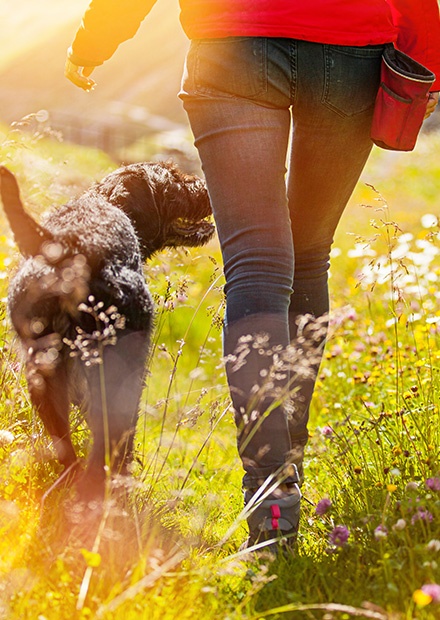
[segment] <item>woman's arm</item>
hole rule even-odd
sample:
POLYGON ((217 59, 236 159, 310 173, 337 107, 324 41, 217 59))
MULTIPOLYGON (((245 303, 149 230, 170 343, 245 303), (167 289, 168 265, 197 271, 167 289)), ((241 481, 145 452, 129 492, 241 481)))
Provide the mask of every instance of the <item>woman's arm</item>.
POLYGON ((154 5, 157 0, 92 0, 84 15, 71 47, 68 51, 68 56, 65 68, 65 76, 78 86, 90 91, 94 85, 94 81, 88 77, 96 66, 100 65, 111 57, 120 44, 135 35, 142 21, 154 5))

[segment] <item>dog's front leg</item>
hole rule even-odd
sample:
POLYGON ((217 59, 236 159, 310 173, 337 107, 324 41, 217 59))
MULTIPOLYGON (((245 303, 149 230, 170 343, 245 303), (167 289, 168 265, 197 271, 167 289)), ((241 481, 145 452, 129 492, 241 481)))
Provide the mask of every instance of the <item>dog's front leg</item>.
POLYGON ((111 473, 124 475, 132 454, 133 442, 139 404, 144 384, 149 338, 146 332, 125 330, 119 333, 116 344, 105 346, 102 353, 102 364, 89 367, 86 371, 90 389, 89 423, 93 436, 93 446, 86 471, 78 486, 80 497, 87 499, 102 496, 105 488, 107 465, 111 473))

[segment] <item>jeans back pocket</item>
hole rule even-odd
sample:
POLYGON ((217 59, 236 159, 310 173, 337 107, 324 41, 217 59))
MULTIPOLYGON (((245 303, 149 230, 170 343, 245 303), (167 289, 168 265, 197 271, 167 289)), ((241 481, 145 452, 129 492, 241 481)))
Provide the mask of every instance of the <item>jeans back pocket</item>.
POLYGON ((324 49, 325 57, 325 88, 323 103, 342 116, 352 116, 373 109, 380 82, 380 74, 381 62, 384 46, 359 47, 326 45, 324 49))
POLYGON ((193 94, 210 95, 214 94, 233 97, 256 98, 264 94, 267 90, 266 47, 266 42, 264 38, 247 37, 230 37, 221 39, 203 39, 193 41, 188 54, 186 66, 187 78, 186 91, 189 87, 193 94))

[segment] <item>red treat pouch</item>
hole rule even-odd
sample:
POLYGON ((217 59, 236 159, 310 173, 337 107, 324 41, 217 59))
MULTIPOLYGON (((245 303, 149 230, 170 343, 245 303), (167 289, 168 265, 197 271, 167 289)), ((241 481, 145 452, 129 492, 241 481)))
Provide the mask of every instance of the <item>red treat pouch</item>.
POLYGON ((401 151, 410 151, 414 148, 424 117, 428 101, 429 90, 435 80, 435 75, 428 69, 390 44, 386 46, 382 57, 381 82, 376 100, 371 131, 371 138, 376 145, 385 149, 401 151))

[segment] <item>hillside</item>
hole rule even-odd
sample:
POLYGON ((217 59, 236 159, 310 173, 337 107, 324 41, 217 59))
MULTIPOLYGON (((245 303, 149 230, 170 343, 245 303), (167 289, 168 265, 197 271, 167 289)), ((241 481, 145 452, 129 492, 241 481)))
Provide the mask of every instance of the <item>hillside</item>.
POLYGON ((0 27, 2 43, 2 60, 0 64, 0 120, 9 123, 41 109, 48 110, 53 126, 72 134, 71 127, 78 125, 75 141, 93 143, 93 136, 83 136, 105 126, 107 134, 121 132, 123 125, 129 134, 128 140, 147 131, 170 130, 186 125, 186 118, 177 96, 185 54, 188 42, 180 28, 177 0, 160 0, 142 25, 135 38, 122 44, 110 61, 95 71, 94 77, 98 85, 93 93, 85 93, 74 86, 63 77, 66 48, 70 45, 87 2, 73 4, 68 0, 60 0, 56 5, 49 0, 40 3, 38 12, 27 0, 18 0, 18 10, 15 16, 1 8, 0 18, 4 18, 0 27), (28 16, 24 11, 27 6, 30 11, 28 16), (76 139, 81 132, 83 137, 76 139))
MULTIPOLYGON (((103 149, 117 159, 128 160, 148 157, 163 150, 170 154, 185 152, 186 160, 193 168, 197 159, 194 148, 188 147, 188 126, 186 116, 177 97, 185 54, 188 42, 180 27, 178 0, 159 0, 133 39, 122 44, 110 61, 95 70, 93 75, 98 87, 91 93, 82 92, 63 77, 66 50, 73 38, 88 0, 41 0, 37 5, 30 0, 14 0, 14 12, 5 4, 0 9, 0 36, 2 53, 0 59, 0 121, 10 123, 41 109, 49 111, 49 125, 61 132, 66 140, 103 149)), ((424 126, 425 131, 439 127, 440 121, 438 112, 424 126)))

